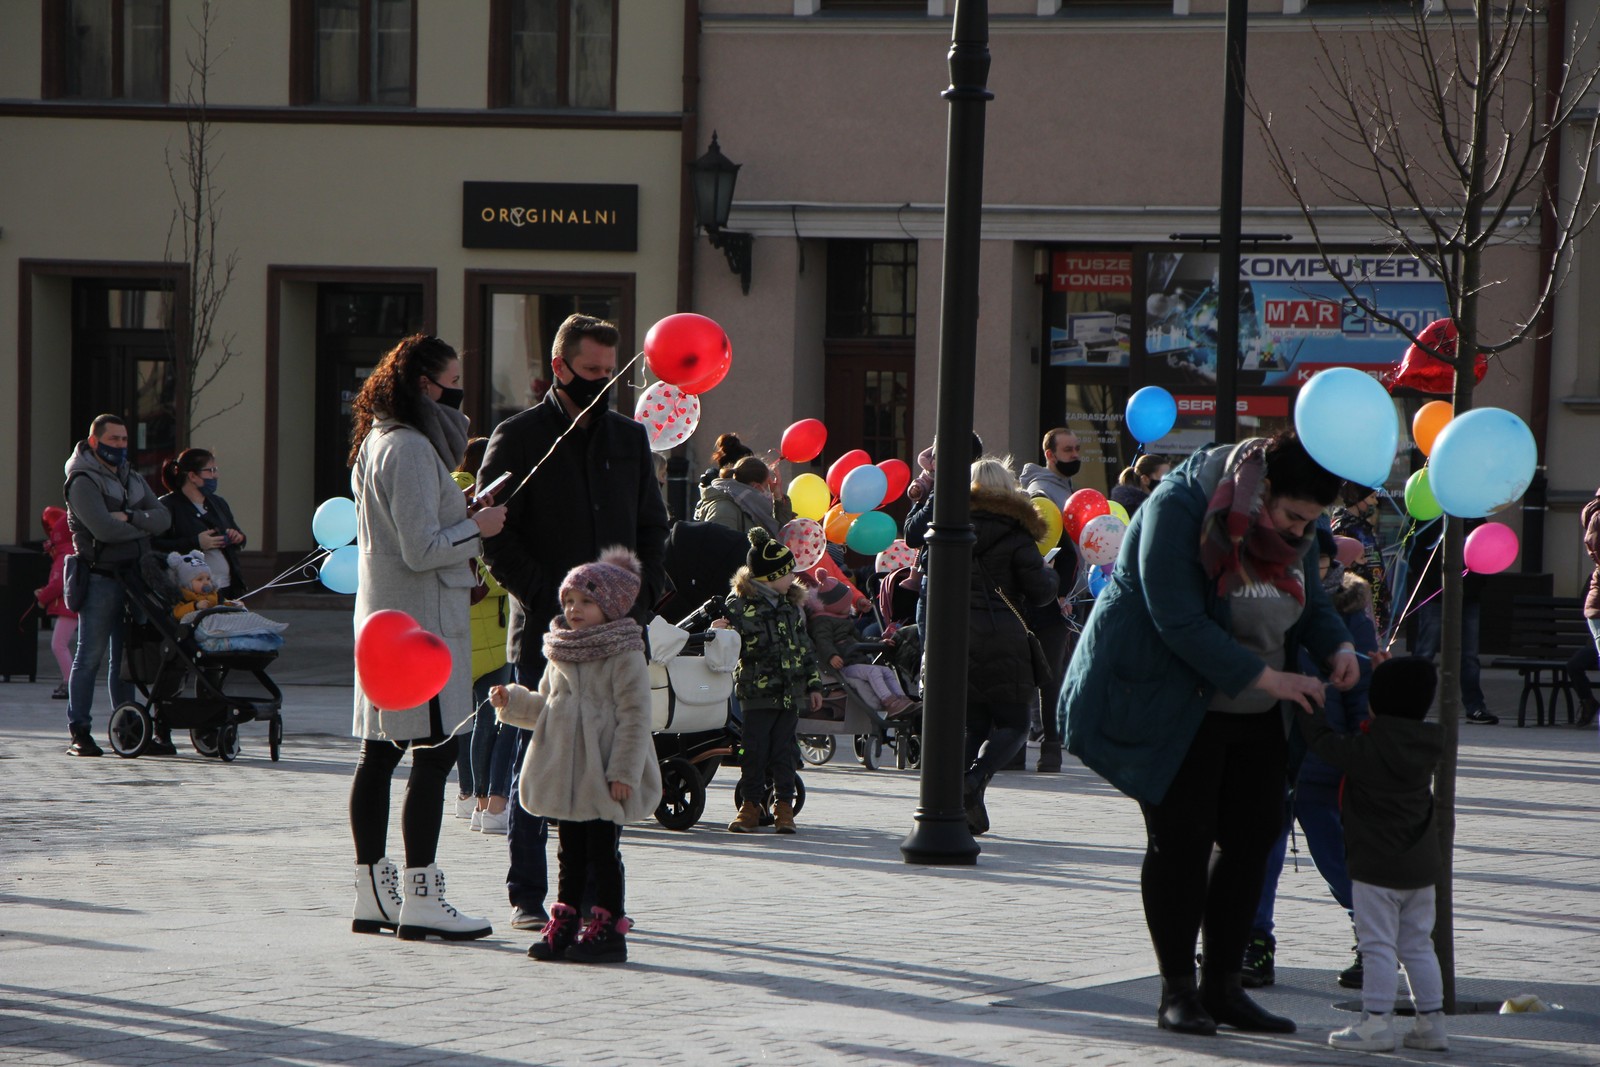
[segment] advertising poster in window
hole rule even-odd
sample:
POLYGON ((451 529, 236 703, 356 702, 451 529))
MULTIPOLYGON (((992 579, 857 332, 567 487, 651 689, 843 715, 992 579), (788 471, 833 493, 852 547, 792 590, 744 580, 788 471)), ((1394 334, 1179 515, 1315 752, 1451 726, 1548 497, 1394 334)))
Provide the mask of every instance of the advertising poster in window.
POLYGON ((1051 253, 1051 271, 1048 289, 1049 365, 1053 367, 1127 368, 1130 350, 1133 278, 1131 251, 1062 250, 1051 253))
POLYGON ((1079 441, 1081 470, 1072 480, 1076 488, 1094 488, 1106 494, 1115 484, 1122 469, 1132 461, 1131 440, 1123 431, 1124 415, 1130 391, 1125 382, 1113 383, 1069 383, 1066 389, 1063 416, 1059 424, 1073 431, 1079 441))
MULTIPOLYGON (((1434 319, 1446 317, 1448 304, 1443 284, 1419 260, 1357 252, 1333 255, 1331 264, 1315 251, 1274 249, 1244 253, 1241 262, 1238 388, 1295 389, 1322 368, 1352 366, 1375 374, 1401 359, 1408 343, 1401 332, 1368 316, 1341 284, 1340 277, 1355 278, 1363 300, 1417 332, 1434 319)), ((1217 253, 1158 249, 1143 251, 1136 258, 1143 298, 1134 322, 1135 356, 1144 372, 1142 380, 1167 385, 1175 394, 1185 389, 1209 393, 1216 384, 1217 305, 1217 253)))

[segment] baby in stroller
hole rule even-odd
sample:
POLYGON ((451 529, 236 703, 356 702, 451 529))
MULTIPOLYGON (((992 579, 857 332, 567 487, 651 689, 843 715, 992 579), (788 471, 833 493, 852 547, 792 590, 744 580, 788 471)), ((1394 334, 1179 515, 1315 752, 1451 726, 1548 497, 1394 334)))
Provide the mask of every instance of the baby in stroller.
POLYGON ((187 554, 169 553, 165 560, 178 598, 172 609, 173 617, 181 623, 194 625, 193 634, 198 647, 209 652, 238 651, 275 652, 284 644, 281 633, 287 626, 247 611, 238 603, 222 601, 203 551, 195 550, 187 554), (233 609, 223 613, 205 614, 208 610, 219 606, 233 609))
POLYGON ((854 622, 854 613, 858 607, 870 608, 863 598, 859 604, 852 602, 851 588, 822 569, 817 569, 812 576, 813 595, 807 600, 808 628, 820 664, 840 673, 843 677, 865 683, 876 697, 878 709, 888 715, 896 715, 911 707, 914 702, 906 693, 894 668, 873 660, 884 644, 893 644, 892 636, 870 644, 864 642, 854 622))

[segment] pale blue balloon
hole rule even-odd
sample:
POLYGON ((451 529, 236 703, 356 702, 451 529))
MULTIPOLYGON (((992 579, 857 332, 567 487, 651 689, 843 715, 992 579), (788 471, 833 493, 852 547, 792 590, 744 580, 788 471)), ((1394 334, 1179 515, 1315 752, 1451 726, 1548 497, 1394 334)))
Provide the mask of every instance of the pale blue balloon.
POLYGON ((1090 595, 1097 598, 1109 582, 1109 577, 1100 567, 1093 567, 1088 571, 1087 585, 1090 595))
POLYGON ((1509 506, 1524 494, 1534 475, 1537 461, 1537 446, 1531 431, 1517 415, 1500 408, 1480 408, 1455 416, 1435 440, 1428 464, 1428 484, 1446 514, 1462 518, 1485 517, 1509 506))
POLYGON ((324 560, 319 569, 319 578, 325 586, 336 593, 351 594, 356 593, 359 583, 359 549, 353 545, 346 545, 336 549, 324 560))
POLYGON ((1400 425, 1393 400, 1378 380, 1355 368, 1342 367, 1319 371, 1301 390, 1295 403, 1294 422, 1300 438, 1311 457, 1327 471, 1363 486, 1379 487, 1389 478, 1398 445, 1400 425))
POLYGON ((879 468, 870 464, 862 464, 849 472, 841 482, 840 503, 847 514, 860 514, 876 510, 883 503, 888 487, 886 474, 879 468))
POLYGON ((333 497, 324 501, 315 511, 312 525, 313 535, 320 546, 331 551, 350 544, 357 537, 357 519, 354 501, 343 497, 333 497))
POLYGON ((1167 390, 1158 386, 1147 386, 1135 392, 1129 399, 1126 410, 1126 423, 1129 433, 1142 444, 1147 444, 1167 435, 1174 427, 1177 416, 1177 407, 1175 399, 1167 390))
POLYGON ((898 530, 893 518, 886 514, 876 511, 869 511, 857 516, 846 533, 846 546, 863 555, 874 555, 888 547, 896 538, 898 530))

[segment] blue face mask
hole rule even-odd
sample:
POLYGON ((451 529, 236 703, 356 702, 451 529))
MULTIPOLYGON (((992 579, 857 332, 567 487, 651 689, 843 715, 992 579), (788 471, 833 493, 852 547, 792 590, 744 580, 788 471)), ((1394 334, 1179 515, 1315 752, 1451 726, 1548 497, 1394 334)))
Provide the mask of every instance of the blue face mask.
POLYGON ((103 443, 98 443, 95 448, 96 455, 105 462, 114 466, 120 466, 125 462, 127 453, 126 447, 113 447, 103 443))
POLYGON ((203 479, 201 487, 204 494, 209 495, 214 494, 218 487, 218 479, 214 477, 203 479))

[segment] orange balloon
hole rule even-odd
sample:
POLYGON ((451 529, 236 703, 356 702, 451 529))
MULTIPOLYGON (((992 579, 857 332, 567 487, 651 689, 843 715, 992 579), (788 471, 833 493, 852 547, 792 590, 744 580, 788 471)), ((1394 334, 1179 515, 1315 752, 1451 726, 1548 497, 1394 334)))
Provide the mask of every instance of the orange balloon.
POLYGON ((843 512, 842 504, 836 503, 828 510, 823 522, 825 537, 831 542, 844 545, 850 526, 858 515, 843 512))
POLYGON ((1419 450, 1425 455, 1429 454, 1438 435, 1453 418, 1453 407, 1448 401, 1436 400, 1422 406, 1413 419, 1412 428, 1413 438, 1419 450))

